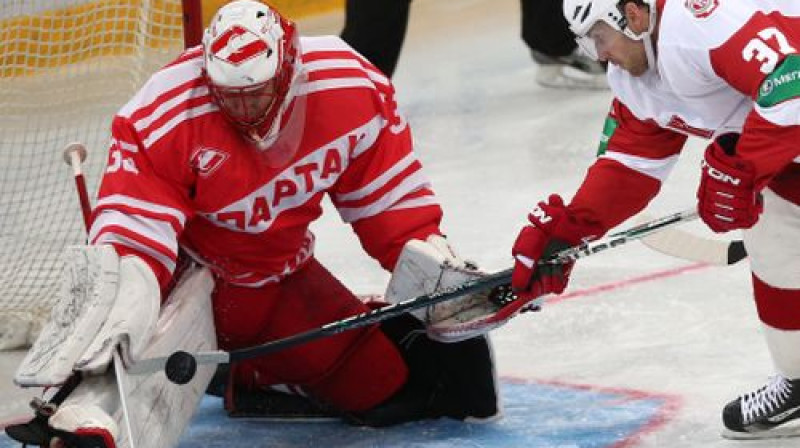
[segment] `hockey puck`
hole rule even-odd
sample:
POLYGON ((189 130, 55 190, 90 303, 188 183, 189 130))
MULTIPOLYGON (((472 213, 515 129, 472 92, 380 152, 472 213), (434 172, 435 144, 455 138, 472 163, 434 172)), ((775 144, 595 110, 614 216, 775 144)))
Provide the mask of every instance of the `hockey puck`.
POLYGON ((197 361, 193 355, 184 351, 176 351, 168 357, 164 369, 166 377, 174 384, 182 385, 191 381, 195 376, 197 369, 197 361))

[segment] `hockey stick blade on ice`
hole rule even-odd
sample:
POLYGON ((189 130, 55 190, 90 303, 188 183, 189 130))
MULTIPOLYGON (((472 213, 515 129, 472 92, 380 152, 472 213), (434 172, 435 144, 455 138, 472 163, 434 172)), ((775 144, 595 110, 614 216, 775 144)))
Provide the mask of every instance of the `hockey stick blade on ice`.
MULTIPOLYGON (((644 245, 658 252, 674 257, 690 261, 722 266, 734 265, 748 256, 742 240, 727 240, 708 238, 677 228, 671 228, 661 232, 654 233, 640 239, 644 245)), ((649 219, 648 215, 643 215, 643 219, 649 219)))
MULTIPOLYGON (((186 384, 194 377, 198 364, 217 364, 253 358, 261 356, 328 336, 380 322, 404 313, 461 297, 468 294, 490 290, 502 295, 510 293, 511 268, 434 293, 420 296, 401 302, 339 320, 301 333, 252 347, 230 351, 215 351, 192 353, 177 351, 169 356, 141 360, 131 365, 128 374, 149 374, 163 369, 171 382, 178 384, 186 384)), ((626 244, 678 224, 696 219, 698 214, 693 210, 687 210, 647 222, 593 241, 586 242, 561 251, 539 263, 561 263, 587 257, 626 244)))

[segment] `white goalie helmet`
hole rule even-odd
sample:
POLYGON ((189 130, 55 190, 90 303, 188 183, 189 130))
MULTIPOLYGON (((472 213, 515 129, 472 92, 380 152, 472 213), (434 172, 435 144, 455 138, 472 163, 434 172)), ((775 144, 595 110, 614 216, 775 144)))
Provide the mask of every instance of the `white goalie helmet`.
POLYGON ((650 9, 650 22, 649 29, 642 33, 638 34, 634 32, 628 27, 627 20, 620 6, 625 2, 618 0, 563 0, 563 12, 571 31, 575 34, 577 44, 590 56, 597 61, 599 53, 598 43, 590 32, 597 23, 602 21, 607 24, 615 31, 621 32, 628 37, 635 40, 642 40, 650 35, 656 22, 655 17, 656 9, 654 0, 640 0, 650 9))
POLYGON ((295 25, 268 6, 255 0, 235 0, 219 9, 206 30, 203 39, 205 74, 211 92, 220 108, 227 118, 249 138, 263 146, 273 140, 280 129, 280 122, 284 111, 292 101, 293 89, 300 62, 300 44, 295 25))

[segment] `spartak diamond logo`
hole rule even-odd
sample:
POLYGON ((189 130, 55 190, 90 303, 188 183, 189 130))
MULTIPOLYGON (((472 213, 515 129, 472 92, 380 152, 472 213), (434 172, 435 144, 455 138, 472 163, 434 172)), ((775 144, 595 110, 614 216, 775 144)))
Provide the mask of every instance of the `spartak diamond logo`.
POLYGON ((239 65, 247 60, 264 53, 268 53, 272 51, 266 42, 253 32, 239 25, 236 25, 226 30, 213 41, 211 45, 211 50, 215 57, 234 65, 239 65))
POLYGON ((685 5, 688 10, 697 18, 705 18, 711 15, 714 11, 719 5, 719 0, 686 0, 685 5))
POLYGON ((194 153, 191 157, 190 165, 197 171, 195 172, 204 177, 209 175, 221 166, 228 156, 225 152, 211 148, 201 148, 194 153))

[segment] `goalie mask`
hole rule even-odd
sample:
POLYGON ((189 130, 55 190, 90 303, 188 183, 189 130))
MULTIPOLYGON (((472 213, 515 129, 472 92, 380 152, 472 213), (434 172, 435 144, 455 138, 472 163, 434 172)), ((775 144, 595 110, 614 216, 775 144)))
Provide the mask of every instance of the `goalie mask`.
POLYGON ((297 111, 298 107, 294 107, 294 92, 300 72, 300 49, 299 38, 295 25, 266 5, 253 0, 238 0, 221 7, 205 31, 203 42, 205 65, 205 75, 211 92, 217 104, 228 120, 261 150, 271 147, 275 142, 281 130, 297 111))
POLYGON ((652 44, 649 38, 656 22, 655 15, 656 11, 655 0, 645 0, 641 1, 650 9, 650 16, 649 29, 644 32, 637 34, 628 27, 627 19, 621 9, 623 2, 616 0, 564 0, 563 7, 564 15, 568 22, 571 31, 575 34, 577 43, 586 54, 597 61, 603 52, 604 47, 612 38, 609 33, 619 32, 631 39, 644 42, 648 55, 648 62, 653 66, 651 58, 652 44))

